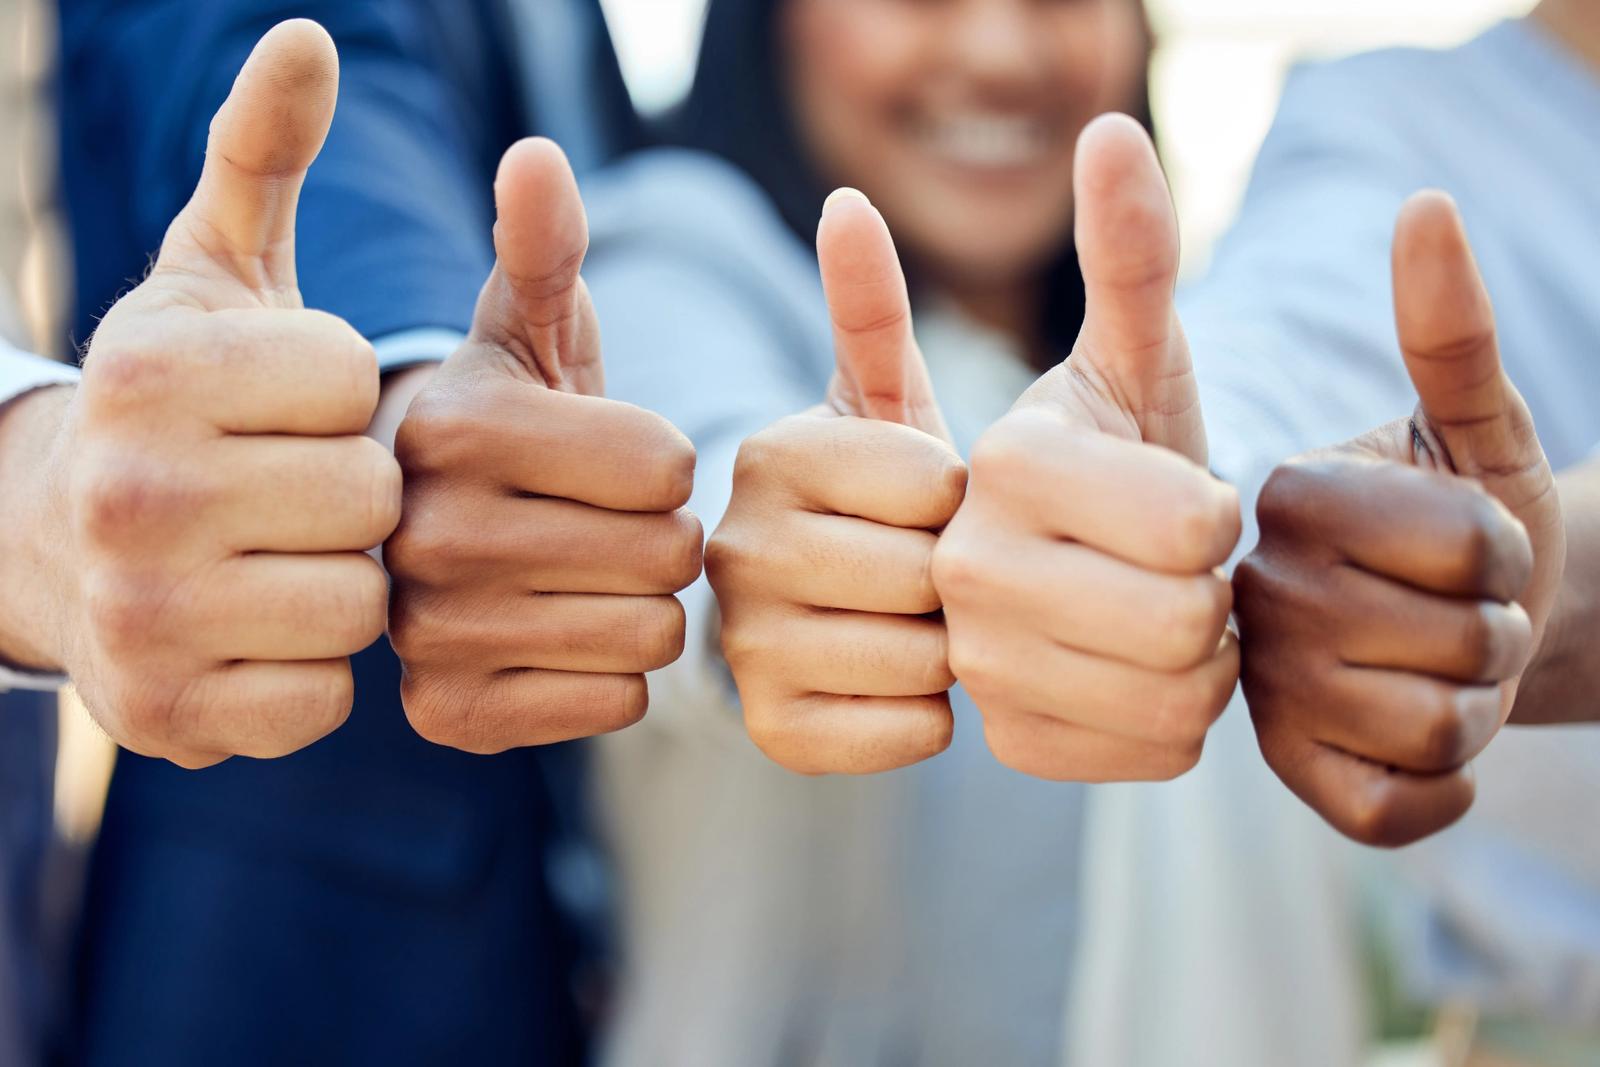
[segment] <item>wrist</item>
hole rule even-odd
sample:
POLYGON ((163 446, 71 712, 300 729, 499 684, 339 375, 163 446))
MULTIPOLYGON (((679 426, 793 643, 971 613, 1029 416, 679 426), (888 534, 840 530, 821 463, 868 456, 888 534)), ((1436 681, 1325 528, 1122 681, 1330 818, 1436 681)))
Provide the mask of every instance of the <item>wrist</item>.
POLYGON ((63 667, 65 590, 62 581, 66 537, 65 516, 58 469, 65 455, 60 442, 76 388, 64 385, 36 389, 0 406, 0 512, 8 517, 0 526, 0 660, 25 670, 56 673, 63 667))

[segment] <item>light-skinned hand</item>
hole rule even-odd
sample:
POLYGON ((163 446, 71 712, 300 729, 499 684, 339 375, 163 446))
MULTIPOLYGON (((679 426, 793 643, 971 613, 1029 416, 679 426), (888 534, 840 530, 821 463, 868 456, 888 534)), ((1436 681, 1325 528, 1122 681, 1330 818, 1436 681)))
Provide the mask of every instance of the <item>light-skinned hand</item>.
POLYGON ((471 335, 422 388, 399 427, 395 449, 405 472, 404 515, 384 554, 394 584, 389 633, 405 669, 402 695, 409 719, 422 736, 439 743, 481 754, 599 734, 626 727, 644 716, 648 700, 645 673, 673 662, 684 648, 684 613, 674 594, 700 576, 702 544, 701 524, 687 511, 696 456, 690 442, 658 414, 605 398, 598 321, 579 272, 587 247, 587 222, 572 170, 553 142, 530 138, 508 149, 496 179, 498 262, 479 299, 471 335))
POLYGON ((150 275, 106 314, 88 349, 82 382, 67 399, 40 398, 28 408, 55 420, 52 431, 18 436, 46 446, 18 483, 5 567, 27 564, 31 573, 6 576, 7 597, 20 616, 7 658, 67 671, 95 719, 113 739, 132 751, 199 768, 235 755, 277 757, 314 742, 342 724, 354 701, 348 657, 382 635, 387 595, 384 574, 367 554, 393 530, 400 508, 400 469, 384 448, 363 435, 378 399, 379 375, 372 347, 349 326, 331 315, 304 309, 295 281, 294 228, 297 193, 329 129, 337 94, 338 62, 331 40, 315 23, 295 20, 273 28, 254 49, 212 125, 203 174, 192 199, 172 223, 150 275))
POLYGON ((722 646, 738 686, 750 737, 773 760, 800 773, 874 773, 916 763, 947 748, 952 730, 945 631, 931 577, 931 560, 938 532, 955 512, 965 486, 966 468, 954 451, 914 337, 906 284, 887 225, 861 194, 841 189, 826 204, 818 236, 818 254, 835 337, 836 371, 822 405, 779 421, 744 442, 737 460, 731 505, 707 547, 706 569, 721 606, 722 646))
POLYGON ((1237 493, 1208 474, 1206 437, 1191 360, 1172 300, 1179 262, 1178 230, 1167 186, 1147 134, 1127 116, 1105 116, 1088 126, 1078 142, 1076 173, 1076 241, 1086 288, 1086 317, 1070 359, 1045 375, 974 446, 966 500, 937 544, 931 573, 948 624, 951 667, 983 714, 986 739, 999 761, 1039 778, 1098 782, 1172 779, 1196 765, 1209 727, 1227 704, 1238 675, 1238 645, 1227 627, 1232 595, 1219 571, 1241 534, 1237 493))

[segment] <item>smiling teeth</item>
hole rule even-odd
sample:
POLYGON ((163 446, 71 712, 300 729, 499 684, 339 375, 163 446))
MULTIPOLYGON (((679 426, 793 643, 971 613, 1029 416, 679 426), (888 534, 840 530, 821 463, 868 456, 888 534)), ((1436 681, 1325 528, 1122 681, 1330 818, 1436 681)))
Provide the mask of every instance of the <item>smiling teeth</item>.
POLYGON ((965 166, 995 168, 1025 166, 1039 162, 1051 149, 1051 138, 1044 124, 1035 120, 1003 118, 963 118, 929 123, 923 128, 921 138, 932 152, 949 162, 965 166))

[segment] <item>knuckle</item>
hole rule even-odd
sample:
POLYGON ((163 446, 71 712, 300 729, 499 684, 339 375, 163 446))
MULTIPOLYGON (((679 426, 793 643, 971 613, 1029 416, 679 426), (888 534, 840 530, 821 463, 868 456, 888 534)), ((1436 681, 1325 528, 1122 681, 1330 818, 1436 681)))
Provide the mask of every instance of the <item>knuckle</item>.
POLYGON ((189 515, 205 503, 210 494, 205 488, 193 486, 186 478, 154 475, 133 461, 99 463, 72 483, 72 504, 77 526, 91 545, 113 545, 125 543, 129 534, 162 524, 180 516, 189 515))
POLYGON ((952 635, 948 644, 948 669, 969 691, 1004 692, 1007 687, 1006 674, 997 655, 989 642, 970 638, 958 638, 952 635))
POLYGON ((441 519, 432 507, 407 506, 403 512, 398 526, 385 542, 384 551, 385 564, 398 583, 414 583, 429 587, 447 586, 453 582, 458 573, 460 543, 447 521, 441 519))
POLYGON ((647 681, 640 675, 611 675, 600 678, 600 691, 595 695, 592 710, 596 734, 613 733, 635 725, 647 715, 649 701, 647 681))
POLYGON ((760 671, 764 663, 772 657, 777 646, 768 626, 747 621, 739 622, 730 621, 725 616, 720 636, 724 658, 736 676, 749 676, 760 671))
POLYGON ((1498 632, 1490 616, 1491 606, 1480 601, 1464 614, 1456 643, 1463 661, 1463 669, 1476 677, 1485 677, 1495 669, 1500 659, 1500 644, 1498 632))
POLYGON ((736 491, 762 485, 773 476, 773 472, 783 470, 794 455, 806 429, 799 421, 799 416, 789 416, 744 439, 735 458, 734 483, 736 491))
POLYGON ((1212 724, 1220 713, 1223 702, 1219 700, 1216 686, 1199 672, 1191 672, 1164 685, 1155 700, 1154 714, 1155 736, 1151 739, 1162 745, 1189 748, 1202 743, 1212 724))
POLYGON ((1419 770, 1440 773, 1457 768, 1466 762, 1466 746, 1469 740, 1469 729, 1459 699, 1459 691, 1452 686, 1443 690, 1432 706, 1424 709, 1416 756, 1419 770))
POLYGON ((1354 792, 1350 799, 1350 806, 1343 821, 1345 832, 1358 842, 1373 847, 1392 847, 1403 843, 1399 835, 1399 825, 1404 814, 1398 793, 1385 780, 1377 778, 1354 792))
POLYGON ((340 664, 337 669, 321 670, 305 703, 306 711, 307 734, 305 740, 296 746, 296 750, 331 734, 341 727, 348 718, 353 708, 355 693, 354 677, 348 665, 340 664))
POLYGON ((1497 551, 1497 541, 1490 522, 1493 513, 1485 500, 1475 500, 1470 509, 1469 515, 1456 541, 1454 559, 1461 582, 1469 589, 1486 590, 1502 584, 1503 567, 1497 551))
POLYGON ((83 592, 87 619, 95 634, 96 643, 114 656, 143 647, 150 635, 154 618, 160 607, 160 600, 149 587, 112 573, 100 572, 85 580, 83 592))
MULTIPOLYGON (((741 577, 748 573, 759 572, 762 560, 759 548, 752 550, 746 538, 739 535, 736 527, 732 528, 725 522, 704 545, 704 567, 706 576, 720 598, 738 598, 741 577)), ((758 540, 757 545, 765 543, 758 540)))
POLYGON ((363 502, 364 512, 363 526, 366 544, 356 546, 365 549, 383 542, 397 528, 402 510, 403 478, 399 464, 386 448, 371 438, 362 437, 354 439, 363 454, 360 465, 366 490, 363 502))
POLYGON ((806 760, 801 756, 809 747, 809 740, 797 715, 780 701, 763 699, 748 699, 743 702, 746 733, 756 748, 772 761, 796 773, 818 773, 808 768, 806 760))
POLYGON ((927 694, 942 693, 950 689, 957 681, 950 665, 948 637, 947 631, 941 625, 937 632, 937 643, 931 647, 919 641, 915 646, 907 651, 906 661, 919 664, 918 689, 927 694))
POLYGON ((462 683, 424 675, 418 676, 408 673, 402 685, 402 703, 412 729, 425 740, 437 745, 488 755, 497 750, 478 725, 471 711, 475 703, 462 683))
POLYGON ((361 557, 355 560, 350 574, 332 590, 332 604, 325 618, 325 624, 341 646, 353 654, 369 646, 383 634, 387 622, 388 590, 386 577, 377 563, 369 558, 361 557))
POLYGON ((1216 491, 1208 475, 1202 475, 1203 481, 1197 480, 1192 490, 1178 495, 1170 504, 1169 516, 1165 529, 1171 540, 1168 547, 1170 557, 1178 567, 1193 570, 1214 565, 1225 544, 1231 549, 1228 539, 1229 529, 1238 525, 1229 517, 1227 502, 1230 496, 1216 491))
POLYGON ((1153 763, 1147 773, 1146 780, 1154 782, 1171 782, 1183 777, 1196 768, 1202 760, 1206 739, 1202 737, 1186 745, 1181 744, 1164 748, 1159 759, 1153 763))
POLYGON ((1290 461, 1275 468, 1268 477, 1259 494, 1256 507, 1258 523, 1263 539, 1293 525, 1300 507, 1300 502, 1313 475, 1311 470, 1304 462, 1290 461))
POLYGON ((1295 735, 1281 720, 1270 715, 1263 715, 1252 694, 1252 701, 1248 706, 1256 736, 1257 746, 1265 762, 1277 777, 1298 793, 1297 786, 1304 774, 1304 762, 1294 759, 1295 735))
POLYGON ((941 445, 937 447, 938 456, 930 460, 928 499, 936 505, 933 509, 939 518, 931 526, 943 526, 953 518, 964 499, 968 482, 968 467, 960 459, 941 445))
POLYGON ((1063 780, 1071 776, 1071 768, 1056 763, 1039 745, 1033 731, 1021 728, 1009 715, 985 716, 984 733, 986 744, 996 761, 1010 770, 1032 777, 1054 780, 1063 780))
POLYGON ((924 711, 907 724, 910 759, 902 762, 919 762, 940 754, 950 747, 954 736, 954 717, 947 701, 929 701, 924 711))
POLYGON ((1003 718, 992 716, 985 716, 983 727, 986 745, 997 762, 1010 769, 1028 774, 1028 767, 1024 766, 1030 746, 1019 744, 1015 732, 1003 718))
POLYGON ((682 653, 685 641, 685 618, 682 606, 674 596, 644 599, 634 617, 634 649, 645 670, 660 669, 675 661, 682 653))
POLYGON ((948 534, 938 539, 934 547, 930 564, 933 585, 943 604, 963 603, 979 595, 989 588, 991 576, 988 558, 982 551, 980 546, 963 537, 952 537, 948 534))
POLYGON ((1231 586, 1226 582, 1209 575, 1190 580, 1174 595, 1167 598, 1163 606, 1166 617, 1160 630, 1166 637, 1167 663, 1162 665, 1171 670, 1186 670, 1202 664, 1214 654, 1232 605, 1231 586))
POLYGON ((907 613, 928 614, 940 611, 944 605, 933 575, 934 561, 934 551, 937 546, 936 540, 921 558, 920 565, 916 572, 906 577, 904 589, 907 600, 906 609, 907 613))
POLYGON ((345 376, 345 394, 353 410, 371 412, 376 410, 381 390, 381 377, 374 346, 345 320, 326 312, 310 311, 328 322, 330 339, 323 356, 345 376))
POLYGON ((1486 492, 1473 488, 1469 493, 1456 558, 1460 579, 1466 587, 1485 596, 1508 600, 1521 593, 1531 575, 1532 555, 1525 531, 1486 492))
POLYGON ((176 376, 178 359, 169 346, 146 331, 133 329, 108 321, 93 339, 85 366, 85 396, 94 411, 126 410, 167 395, 176 376))
POLYGON ((661 556, 662 581, 676 592, 696 582, 702 571, 704 554, 706 550, 703 529, 698 518, 684 509, 680 509, 673 514, 670 532, 662 539, 661 556))
POLYGON ((293 754, 336 732, 348 719, 354 703, 354 681, 349 667, 341 663, 336 668, 309 670, 298 668, 302 673, 295 701, 262 703, 241 709, 241 717, 253 714, 261 728, 257 732, 265 739, 250 750, 239 754, 256 758, 275 759, 293 754))
POLYGON ((393 649, 409 670, 436 662, 445 657, 448 650, 444 647, 444 630, 433 623, 423 598, 398 591, 389 607, 388 632, 393 649))
POLYGON ((659 443, 653 446, 648 460, 651 473, 647 483, 651 499, 661 511, 672 511, 685 507, 692 496, 698 454, 689 439, 664 418, 653 413, 646 413, 659 424, 658 431, 659 443))
POLYGON ((1014 416, 1002 420, 979 438, 971 452, 971 473, 974 483, 986 486, 991 482, 1011 484, 1015 481, 1026 482, 1036 465, 1036 451, 1024 425, 1014 416))
POLYGON ((213 753, 184 751, 167 754, 165 759, 182 770, 193 772, 207 769, 226 761, 230 756, 213 753))
POLYGON ((471 463, 472 456, 479 451, 478 444, 482 422, 466 405, 449 396, 441 396, 425 391, 413 401, 397 431, 395 445, 396 458, 405 473, 434 474, 454 470, 471 463))
POLYGON ((1235 611, 1242 616, 1247 616, 1260 599, 1270 597, 1269 589, 1272 583, 1271 572, 1262 550, 1257 549, 1239 561, 1234 570, 1232 584, 1235 611))
POLYGON ((162 752, 168 747, 166 743, 176 714, 176 702, 168 695, 153 689, 127 687, 116 695, 117 718, 131 741, 154 752, 162 752))

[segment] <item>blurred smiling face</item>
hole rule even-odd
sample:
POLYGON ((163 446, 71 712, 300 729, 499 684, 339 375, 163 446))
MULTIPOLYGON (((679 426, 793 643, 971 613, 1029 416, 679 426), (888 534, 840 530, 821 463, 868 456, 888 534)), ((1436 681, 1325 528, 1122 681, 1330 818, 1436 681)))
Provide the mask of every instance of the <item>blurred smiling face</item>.
POLYGON ((801 136, 827 182, 860 187, 882 208, 902 246, 923 270, 949 285, 985 287, 1017 283, 1044 268, 1066 240, 1072 217, 1072 162, 1075 139, 1087 122, 1102 111, 1132 109, 1140 98, 1147 59, 1147 34, 1138 0, 788 0, 780 26, 790 97, 801 136))

